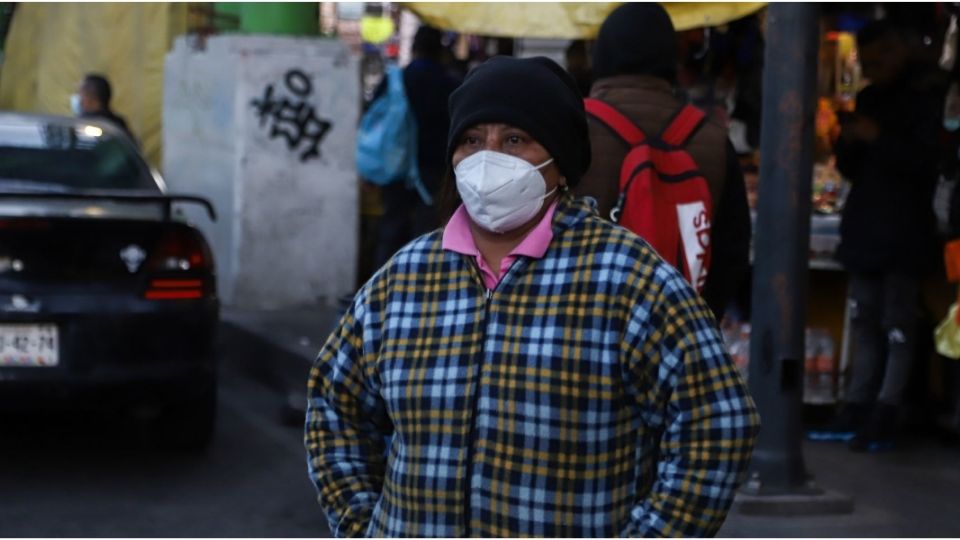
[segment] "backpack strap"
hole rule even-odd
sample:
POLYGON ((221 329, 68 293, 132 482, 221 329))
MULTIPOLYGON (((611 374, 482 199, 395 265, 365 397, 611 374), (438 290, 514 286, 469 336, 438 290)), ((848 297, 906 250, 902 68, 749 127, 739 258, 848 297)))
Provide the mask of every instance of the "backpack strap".
POLYGON ((643 141, 646 137, 642 130, 638 127, 626 116, 612 106, 600 100, 593 98, 585 98, 584 101, 585 108, 587 113, 601 121, 632 147, 637 145, 643 141))
POLYGON ((704 112, 694 106, 687 104, 679 110, 679 111, 663 131, 660 137, 661 140, 673 146, 683 146, 702 124, 706 116, 704 112))

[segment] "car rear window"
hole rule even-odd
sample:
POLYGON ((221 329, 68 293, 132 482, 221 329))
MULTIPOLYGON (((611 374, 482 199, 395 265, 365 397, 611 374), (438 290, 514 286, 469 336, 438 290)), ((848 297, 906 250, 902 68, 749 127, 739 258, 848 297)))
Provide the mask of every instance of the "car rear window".
POLYGON ((0 186, 13 182, 20 186, 35 184, 39 188, 144 190, 160 191, 146 164, 139 156, 133 144, 121 135, 116 136, 92 124, 67 125, 50 123, 0 123, 0 186))

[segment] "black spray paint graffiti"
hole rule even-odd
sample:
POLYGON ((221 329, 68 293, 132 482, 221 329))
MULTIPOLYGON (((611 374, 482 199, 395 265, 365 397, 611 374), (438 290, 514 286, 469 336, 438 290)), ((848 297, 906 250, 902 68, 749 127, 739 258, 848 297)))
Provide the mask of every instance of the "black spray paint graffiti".
POLYGON ((272 121, 270 133, 270 138, 282 137, 286 140, 288 149, 299 150, 301 143, 305 143, 305 150, 298 156, 301 162, 320 157, 320 144, 333 125, 330 121, 316 116, 314 107, 305 100, 312 94, 312 84, 308 76, 298 69, 287 71, 284 80, 287 89, 296 96, 295 101, 285 98, 279 99, 274 97, 274 85, 270 84, 265 89, 262 97, 251 102, 260 120, 261 128, 268 120, 272 121))

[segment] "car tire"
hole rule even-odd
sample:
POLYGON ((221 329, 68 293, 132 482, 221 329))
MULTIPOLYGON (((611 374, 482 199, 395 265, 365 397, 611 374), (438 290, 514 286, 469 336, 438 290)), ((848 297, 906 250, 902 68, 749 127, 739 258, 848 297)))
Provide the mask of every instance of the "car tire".
POLYGON ((180 452, 197 453, 202 452, 209 446, 214 432, 217 404, 217 396, 215 379, 203 384, 198 392, 185 399, 180 399, 165 408, 158 419, 154 434, 158 446, 165 449, 180 452))

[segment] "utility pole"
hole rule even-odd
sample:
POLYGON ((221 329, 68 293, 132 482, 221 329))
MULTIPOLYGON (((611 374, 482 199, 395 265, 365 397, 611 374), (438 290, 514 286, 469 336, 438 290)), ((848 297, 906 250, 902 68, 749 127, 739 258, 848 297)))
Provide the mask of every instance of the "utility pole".
POLYGON ((805 348, 804 343, 808 285, 808 257, 810 230, 816 84, 819 46, 819 6, 813 3, 770 3, 768 10, 763 82, 759 200, 755 229, 749 383, 763 422, 753 457, 749 479, 736 505, 742 513, 792 514, 851 511, 852 501, 819 490, 808 476, 802 454, 802 400, 805 348))

